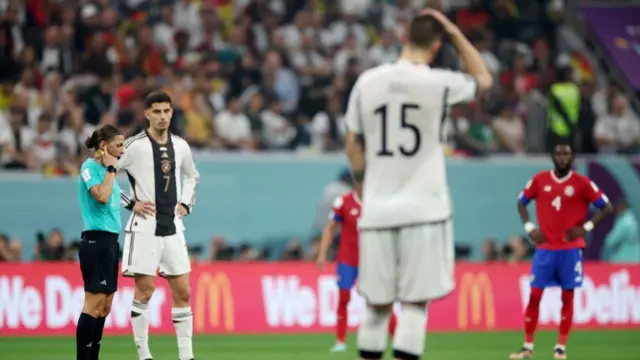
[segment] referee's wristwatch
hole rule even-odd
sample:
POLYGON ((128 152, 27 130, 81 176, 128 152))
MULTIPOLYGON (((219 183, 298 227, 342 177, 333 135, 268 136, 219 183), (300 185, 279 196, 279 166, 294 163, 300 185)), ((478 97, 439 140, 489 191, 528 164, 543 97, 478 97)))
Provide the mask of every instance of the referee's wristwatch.
POLYGON ((110 166, 106 166, 108 167, 106 168, 107 172, 112 173, 116 173, 117 171, 116 167, 112 165, 108 165, 110 166))

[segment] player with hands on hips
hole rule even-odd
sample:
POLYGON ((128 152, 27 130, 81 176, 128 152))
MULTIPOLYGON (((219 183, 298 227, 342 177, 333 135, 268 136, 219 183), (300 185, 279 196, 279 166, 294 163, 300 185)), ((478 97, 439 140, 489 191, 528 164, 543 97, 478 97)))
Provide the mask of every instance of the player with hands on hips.
POLYGON ((517 352, 510 355, 510 359, 525 359, 533 357, 533 340, 538 321, 540 303, 545 287, 558 286, 562 288, 562 306, 558 340, 554 350, 554 359, 566 359, 566 344, 573 318, 574 290, 582 286, 583 276, 583 263, 582 252, 586 245, 584 236, 614 210, 605 194, 587 177, 574 172, 572 168, 574 157, 573 148, 569 142, 560 142, 554 146, 552 156, 554 169, 537 173, 526 185, 524 190, 520 193, 517 205, 518 212, 524 224, 524 229, 536 243, 536 250, 532 262, 531 291, 525 313, 525 339, 522 348, 517 352), (532 200, 536 200, 536 216, 539 223, 539 229, 530 219, 527 206, 532 200), (591 219, 583 222, 591 204, 599 209, 591 219))

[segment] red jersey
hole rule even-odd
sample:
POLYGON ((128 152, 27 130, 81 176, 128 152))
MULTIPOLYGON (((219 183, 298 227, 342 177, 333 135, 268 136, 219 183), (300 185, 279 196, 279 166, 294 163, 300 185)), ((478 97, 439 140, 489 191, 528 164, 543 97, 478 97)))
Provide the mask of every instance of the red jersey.
POLYGON ((556 250, 561 250, 586 247, 585 240, 581 238, 565 243, 565 232, 574 227, 583 226, 591 203, 599 204, 608 202, 607 198, 589 178, 580 174, 570 171, 568 175, 560 180, 552 170, 539 172, 527 183, 525 188, 520 195, 520 201, 526 204, 531 200, 536 200, 536 215, 540 230, 546 239, 546 243, 537 245, 538 248, 556 250))
POLYGON ((341 225, 339 246, 336 258, 336 262, 358 267, 359 251, 358 243, 359 237, 357 224, 361 211, 361 203, 355 192, 352 191, 338 197, 334 202, 330 219, 341 225))

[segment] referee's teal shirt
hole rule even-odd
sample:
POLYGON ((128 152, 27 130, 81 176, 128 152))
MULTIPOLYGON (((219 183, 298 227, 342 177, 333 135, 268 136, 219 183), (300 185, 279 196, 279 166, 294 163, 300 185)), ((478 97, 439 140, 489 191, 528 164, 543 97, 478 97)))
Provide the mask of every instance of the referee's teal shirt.
POLYGON ((97 162, 93 159, 89 158, 82 164, 78 181, 78 195, 84 226, 83 230, 87 231, 91 230, 104 231, 118 234, 121 230, 120 199, 120 189, 116 180, 113 181, 111 197, 106 204, 99 203, 90 193, 90 189, 94 186, 102 183, 107 173, 106 168, 101 164, 97 162))

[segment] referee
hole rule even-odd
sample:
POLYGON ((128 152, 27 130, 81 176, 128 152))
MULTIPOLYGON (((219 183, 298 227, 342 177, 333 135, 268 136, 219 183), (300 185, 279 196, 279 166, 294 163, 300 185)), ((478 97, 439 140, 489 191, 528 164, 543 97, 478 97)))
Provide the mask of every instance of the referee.
POLYGON ((118 236, 121 228, 120 201, 120 187, 115 179, 117 159, 123 154, 124 137, 118 128, 108 125, 104 125, 97 128, 85 142, 86 147, 96 150, 94 157, 88 159, 82 164, 78 184, 78 196, 84 224, 79 252, 81 271, 84 283, 85 297, 83 309, 77 324, 76 340, 77 346, 77 360, 98 360, 105 320, 110 311, 114 294, 117 290, 119 249, 118 236))

